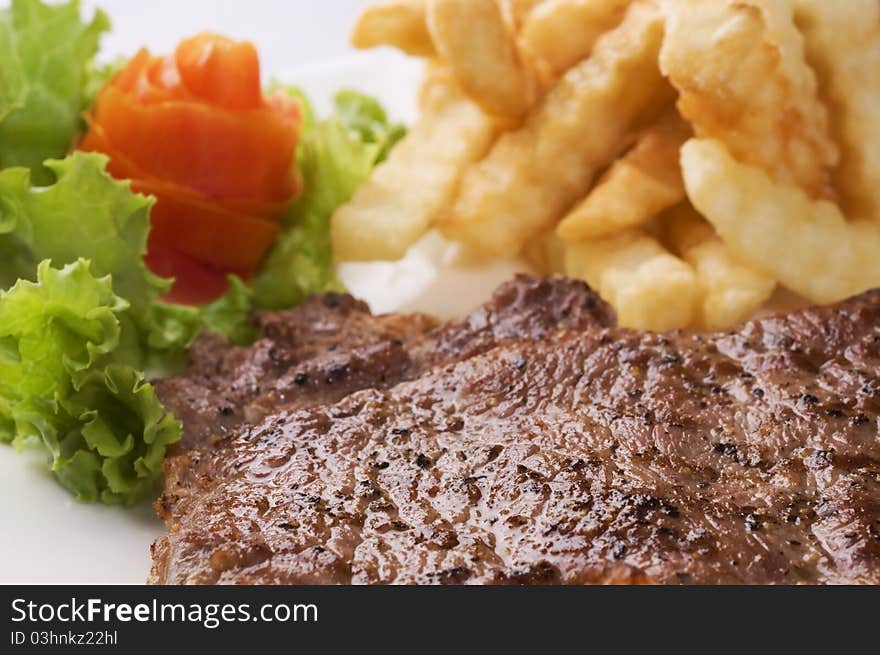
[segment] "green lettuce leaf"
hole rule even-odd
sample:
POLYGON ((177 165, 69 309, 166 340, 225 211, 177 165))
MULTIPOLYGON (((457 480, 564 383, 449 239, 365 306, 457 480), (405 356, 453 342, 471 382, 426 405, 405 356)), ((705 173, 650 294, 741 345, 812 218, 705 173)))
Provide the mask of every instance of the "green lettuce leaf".
POLYGON ((146 378, 171 374, 185 367, 187 349, 206 328, 223 332, 238 344, 255 337, 250 321, 251 291, 235 278, 227 295, 203 309, 161 303, 160 298, 171 283, 150 273, 143 262, 149 228, 149 212, 154 200, 133 193, 128 183, 114 180, 105 171, 106 157, 78 152, 64 160, 46 162, 56 179, 47 187, 32 187, 30 170, 15 167, 0 171, 0 289, 12 287, 0 296, 0 442, 41 442, 51 455, 52 469, 59 481, 83 500, 131 504, 148 493, 160 471, 166 447, 180 437, 180 425, 164 409, 146 378))
POLYGON ((229 276, 229 289, 225 295, 216 301, 200 309, 200 329, 225 334, 233 345, 247 345, 252 343, 258 338, 258 329, 251 319, 254 291, 237 276, 229 276))
POLYGON ((359 185, 367 179, 374 168, 405 133, 403 126, 390 124, 384 111, 375 99, 352 91, 343 91, 336 95, 336 113, 328 120, 316 121, 311 107, 300 91, 292 89, 287 91, 303 103, 305 119, 298 155, 298 165, 304 184, 304 193, 293 205, 285 222, 285 229, 264 262, 259 273, 252 282, 254 306, 263 309, 284 309, 300 303, 313 293, 341 290, 341 285, 335 275, 330 232, 330 220, 335 210, 350 199, 359 185))
POLYGON ((129 183, 115 180, 105 172, 107 158, 101 155, 77 152, 65 159, 46 161, 46 167, 55 177, 54 183, 44 188, 33 188, 30 171, 21 167, 0 171, 0 251, 14 255, 0 260, 0 286, 7 287, 19 279, 34 280, 38 263, 49 259, 57 266, 64 266, 83 258, 90 261, 95 276, 112 275, 114 291, 130 304, 131 308, 122 321, 133 324, 123 331, 131 365, 143 368, 158 355, 174 356, 187 347, 194 337, 193 331, 174 318, 157 313, 157 298, 170 288, 170 282, 151 274, 143 261, 149 230, 149 214, 153 199, 133 193, 129 183))
POLYGON ((12 442, 19 448, 37 439, 51 454, 51 468, 61 483, 83 501, 99 500, 111 504, 133 504, 152 491, 168 446, 181 438, 181 424, 164 409, 152 386, 144 380, 144 374, 126 363, 129 357, 123 345, 121 317, 129 310, 129 303, 114 292, 111 277, 95 277, 88 261, 81 259, 59 270, 52 267, 48 260, 39 264, 35 282, 20 280, 12 289, 0 293, 0 441, 12 442))
POLYGON ((379 146, 376 163, 380 163, 386 159, 391 150, 406 134, 406 128, 401 123, 390 123, 387 114, 381 104, 375 98, 353 90, 341 90, 335 96, 336 115, 341 125, 346 129, 356 134, 364 144, 374 144, 379 146))
MULTIPOLYGON (((258 336, 258 329, 251 319, 253 308, 253 290, 235 275, 229 277, 229 288, 226 294, 210 304, 200 307, 177 305, 160 302, 156 307, 158 319, 165 327, 159 333, 171 338, 171 345, 183 343, 189 344, 203 331, 225 334, 233 345, 251 345, 258 336)), ((160 371, 157 376, 163 376, 160 371)))
POLYGON ((93 59, 97 51, 100 37, 110 26, 107 16, 99 10, 89 24, 81 21, 78 0, 57 4, 47 4, 37 0, 12 0, 11 5, 0 11, 0 169, 12 166, 24 166, 31 170, 37 183, 44 184, 51 180, 51 173, 42 167, 45 160, 64 156, 72 145, 81 125, 80 116, 89 100, 88 91, 93 59))

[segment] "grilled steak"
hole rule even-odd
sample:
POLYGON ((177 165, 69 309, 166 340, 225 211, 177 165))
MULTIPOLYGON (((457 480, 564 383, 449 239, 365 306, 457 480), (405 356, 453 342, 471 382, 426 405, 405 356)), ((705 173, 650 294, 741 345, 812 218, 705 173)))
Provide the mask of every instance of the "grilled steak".
POLYGON ((614 311, 582 283, 571 281, 545 281, 522 276, 500 288, 489 303, 462 320, 435 329, 436 321, 424 315, 398 315, 372 316, 367 306, 347 295, 329 294, 313 299, 293 311, 262 313, 255 318, 262 337, 252 348, 234 348, 220 335, 203 336, 192 351, 186 374, 157 382, 157 390, 164 403, 184 423, 185 435, 176 451, 187 450, 228 434, 245 423, 253 423, 272 411, 336 402, 354 391, 366 388, 385 388, 419 375, 432 367, 476 355, 509 340, 539 339, 556 330, 613 325, 614 311))
POLYGON ((372 317, 366 305, 346 295, 329 294, 312 300, 294 311, 264 314, 256 318, 262 337, 252 348, 231 348, 224 336, 214 335, 203 336, 192 350, 190 367, 186 374, 157 382, 157 390, 164 403, 183 422, 185 433, 176 451, 190 449, 221 438, 245 423, 252 423, 282 405, 292 407, 335 402, 357 389, 397 383, 412 366, 406 347, 434 327, 434 321, 424 315, 372 317))
POLYGON ((585 289, 563 280, 540 282, 522 279, 502 291, 541 288, 545 298, 570 298, 567 310, 514 301, 497 320, 491 306, 461 324, 425 330, 403 341, 408 373, 369 384, 334 403, 330 397, 278 408, 255 425, 228 432, 213 446, 171 460, 168 493, 159 508, 172 530, 154 546, 153 582, 164 583, 800 583, 880 583, 880 293, 870 293, 841 304, 752 322, 733 332, 653 334, 608 327, 609 313, 585 289), (200 475, 178 476, 174 469, 201 470, 200 475), (591 307, 571 320, 573 307, 591 307), (533 318, 517 322, 518 312, 531 312, 533 318))
POLYGON ((612 310, 582 282, 550 281, 522 277, 500 288, 489 303, 462 320, 437 327, 435 321, 422 315, 371 316, 366 305, 346 295, 331 294, 315 298, 293 311, 262 314, 256 318, 262 337, 252 348, 232 348, 224 338, 213 334, 201 339, 193 349, 188 373, 157 383, 157 390, 165 405, 184 422, 184 439, 173 448, 165 464, 166 490, 157 505, 160 516, 173 525, 190 511, 190 500, 199 502, 209 487, 229 476, 235 455, 227 453, 241 427, 256 422, 272 412, 332 404, 357 390, 388 388, 404 380, 416 378, 432 368, 480 354, 506 342, 540 339, 559 329, 583 330, 591 326, 608 326, 616 321, 612 310))

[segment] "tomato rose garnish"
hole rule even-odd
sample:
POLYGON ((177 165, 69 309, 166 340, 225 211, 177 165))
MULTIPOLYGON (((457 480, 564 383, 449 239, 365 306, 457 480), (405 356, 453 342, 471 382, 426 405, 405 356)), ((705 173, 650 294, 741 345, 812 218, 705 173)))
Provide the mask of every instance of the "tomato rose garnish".
POLYGON ((206 33, 182 42, 172 56, 155 57, 143 49, 100 93, 87 119, 89 130, 80 145, 81 150, 102 152, 110 157, 108 169, 114 177, 131 180, 133 189, 156 197, 146 263, 158 274, 177 278, 170 298, 179 302, 202 303, 223 294, 229 273, 247 278, 253 274, 279 234, 280 221, 299 187, 294 165, 301 118, 299 103, 282 93, 268 98, 262 93, 258 55, 252 44, 206 33))

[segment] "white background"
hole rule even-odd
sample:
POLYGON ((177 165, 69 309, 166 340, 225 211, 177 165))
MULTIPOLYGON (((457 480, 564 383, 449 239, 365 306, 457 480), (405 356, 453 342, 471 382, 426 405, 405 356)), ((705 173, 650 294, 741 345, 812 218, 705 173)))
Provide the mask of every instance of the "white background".
POLYGON ((91 13, 96 5, 102 8, 112 17, 113 31, 103 39, 102 52, 106 57, 121 54, 132 55, 140 46, 147 46, 157 54, 170 52, 181 39, 204 30, 219 32, 235 38, 252 40, 258 47, 266 71, 286 71, 308 64, 344 56, 353 52, 348 44, 348 34, 360 10, 371 4, 370 0, 82 0, 84 11, 91 13))

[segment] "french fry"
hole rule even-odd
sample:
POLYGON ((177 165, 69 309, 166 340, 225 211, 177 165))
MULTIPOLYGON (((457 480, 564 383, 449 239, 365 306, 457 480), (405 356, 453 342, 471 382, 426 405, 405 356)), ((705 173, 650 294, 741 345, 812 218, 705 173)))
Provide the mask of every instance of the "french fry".
POLYGON ((724 329, 760 313, 783 288, 815 303, 835 302, 880 284, 880 98, 880 0, 398 0, 368 11, 356 32, 359 43, 388 44, 432 58, 421 99, 423 118, 362 189, 333 217, 332 236, 339 259, 396 259, 432 225, 480 256, 510 257, 522 254, 536 270, 547 274, 563 272, 586 280, 615 307, 622 325, 653 330, 687 327, 724 329))
POLYGON ((682 258, 692 266, 696 272, 700 289, 701 303, 699 326, 712 330, 719 330, 732 327, 750 318, 771 298, 776 287, 775 281, 770 277, 743 264, 736 259, 711 227, 689 203, 682 203, 664 214, 662 220, 668 239, 682 258))
POLYGON ((544 73, 551 77, 560 75, 590 55, 598 39, 605 33, 619 25, 631 0, 549 0, 535 8, 522 25, 519 40, 522 51, 537 61, 544 73))
POLYGON ((427 0, 391 0, 368 7, 360 16, 352 32, 350 39, 353 46, 359 49, 367 49, 382 46, 392 46, 412 56, 433 57, 436 53, 427 26, 427 0))
POLYGON ((679 162, 680 148, 692 135, 688 124, 683 120, 675 109, 671 107, 656 124, 642 133, 636 144, 627 154, 612 165, 585 199, 564 218, 558 227, 557 233, 566 240, 589 239, 607 235, 626 228, 639 226, 684 199, 685 193, 679 162))
POLYGON ((422 116, 385 162, 375 169, 372 177, 359 188, 350 202, 337 210, 332 218, 331 233, 335 256, 342 261, 394 260, 403 257, 407 249, 425 233, 438 212, 450 203, 465 167, 483 156, 490 146, 495 134, 495 125, 477 106, 462 96, 457 87, 438 78, 431 83, 422 116))
POLYGON ((561 216, 590 186, 598 170, 608 165, 621 151, 629 131, 645 114, 657 111, 672 99, 672 91, 658 70, 657 59, 663 35, 663 18, 653 5, 638 3, 633 6, 622 24, 599 41, 593 57, 568 72, 548 94, 520 129, 503 134, 487 157, 466 171, 456 203, 441 219, 440 227, 448 237, 498 257, 516 256, 531 238, 551 228, 561 216))
POLYGON ((680 92, 679 110, 692 123, 697 136, 720 139, 739 161, 762 168, 781 184, 798 186, 815 197, 823 196, 830 189, 830 171, 838 162, 838 150, 829 135, 827 110, 818 98, 816 75, 806 63, 803 38, 796 28, 789 0, 663 0, 662 5, 667 17, 667 32, 661 55, 661 68, 680 92))
POLYGON ((467 94, 489 114, 509 118, 519 117, 529 110, 537 99, 537 84, 532 72, 519 56, 513 32, 505 19, 497 0, 428 0, 428 21, 429 29, 439 56, 450 68, 458 82, 467 94))
POLYGON ((880 106, 880 4, 875 0, 849 0, 845 2, 824 0, 794 0, 796 18, 805 36, 808 58, 819 76, 820 87, 831 111, 831 124, 841 150, 842 160, 834 175, 834 187, 840 192, 843 209, 849 215, 880 220, 880 106))
POLYGON ((568 275, 585 280, 616 310, 619 324, 623 327, 659 331, 691 326, 697 316, 699 297, 698 279, 690 265, 672 255, 656 240, 636 229, 595 240, 566 243, 566 270, 568 275))
POLYGON ((515 32, 519 32, 525 22, 536 8, 549 0, 499 0, 504 16, 508 23, 515 32))
POLYGON ((791 290, 813 302, 821 304, 837 302, 880 285, 880 224, 873 221, 848 221, 836 204, 822 200, 814 200, 797 187, 781 187, 760 169, 738 162, 720 141, 693 139, 682 148, 682 167, 688 195, 696 209, 711 222, 726 245, 739 260, 775 279, 791 290))
POLYGON ((458 89, 458 93, 463 96, 450 70, 437 60, 426 61, 422 82, 418 93, 417 100, 419 111, 423 112, 436 102, 437 97, 442 97, 453 89, 458 89))

